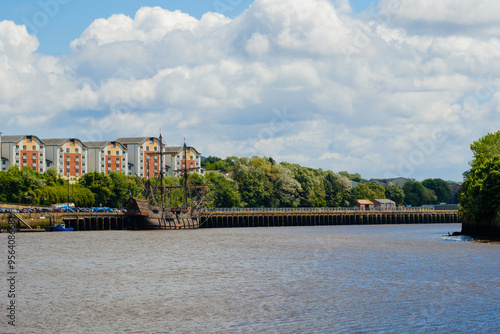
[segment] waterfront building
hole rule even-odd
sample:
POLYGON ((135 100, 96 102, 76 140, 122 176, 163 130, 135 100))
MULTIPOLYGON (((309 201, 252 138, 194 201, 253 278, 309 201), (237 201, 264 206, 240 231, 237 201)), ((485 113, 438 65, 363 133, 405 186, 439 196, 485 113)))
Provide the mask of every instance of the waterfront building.
POLYGON ((121 143, 117 141, 93 141, 83 143, 87 146, 88 152, 88 172, 96 172, 108 174, 113 171, 123 172, 127 175, 129 171, 128 166, 128 155, 127 148, 121 143))
POLYGON ((159 139, 155 137, 126 137, 122 138, 118 138, 116 141, 122 144, 127 148, 128 158, 128 167, 127 174, 136 175, 143 177, 153 177, 158 174, 160 170, 159 161, 160 159, 158 153, 159 153, 160 143, 159 139))
POLYGON ((368 200, 357 200, 356 206, 362 211, 369 210, 373 209, 374 207, 374 203, 368 200))
POLYGON ((12 136, 2 136, 0 145, 1 149, 2 170, 7 170, 9 166, 16 165, 21 169, 25 167, 28 167, 41 173, 45 172, 46 168, 45 155, 45 143, 37 137, 32 135, 14 135, 12 136))
POLYGON ((74 138, 56 138, 52 139, 42 139, 46 146, 47 160, 47 167, 55 166, 62 179, 74 180, 85 174, 87 171, 87 147, 81 140, 74 138))
POLYGON ((201 168, 201 154, 194 147, 188 146, 186 148, 186 156, 184 156, 184 151, 183 146, 174 146, 170 147, 166 147, 164 152, 168 153, 165 159, 166 164, 166 168, 169 174, 174 175, 180 175, 179 169, 186 168, 192 173, 204 174, 205 170, 201 168))
POLYGON ((374 208, 378 210, 396 210, 396 203, 393 201, 389 199, 376 199, 372 201, 374 205, 374 208))

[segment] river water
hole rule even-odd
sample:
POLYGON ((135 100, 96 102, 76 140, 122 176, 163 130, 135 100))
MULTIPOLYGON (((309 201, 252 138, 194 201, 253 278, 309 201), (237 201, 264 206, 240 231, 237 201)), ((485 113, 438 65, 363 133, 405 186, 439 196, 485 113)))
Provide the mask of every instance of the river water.
MULTIPOLYGON (((440 235, 461 229, 460 225, 441 225, 322 226, 310 227, 207 229, 180 231, 125 231, 16 234, 17 262, 16 327, 8 326, 6 320, 2 320, 3 333, 493 333, 500 331, 500 244, 446 240, 440 235)), ((2 291, 8 290, 4 281, 2 291)))

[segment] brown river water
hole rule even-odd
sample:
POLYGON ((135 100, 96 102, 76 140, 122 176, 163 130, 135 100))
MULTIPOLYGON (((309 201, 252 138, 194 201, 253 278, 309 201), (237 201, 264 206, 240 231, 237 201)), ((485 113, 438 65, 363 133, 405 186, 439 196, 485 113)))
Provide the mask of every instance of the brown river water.
MULTIPOLYGON (((4 313, 0 327, 2 333, 493 333, 500 333, 500 244, 469 242, 443 238, 442 234, 461 230, 460 224, 444 225, 397 225, 206 229, 179 231, 111 231, 16 234, 16 327, 7 324, 7 280, 2 278, 1 299, 4 313)), ((5 234, 1 236, 3 261, 7 267, 7 238, 5 234)), ((6 268, 2 276, 8 278, 6 268)))

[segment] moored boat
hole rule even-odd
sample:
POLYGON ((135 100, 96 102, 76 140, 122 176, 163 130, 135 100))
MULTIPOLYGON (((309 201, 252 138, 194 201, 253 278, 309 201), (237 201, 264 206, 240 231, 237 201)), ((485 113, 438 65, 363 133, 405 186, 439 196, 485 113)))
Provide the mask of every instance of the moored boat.
MULTIPOLYGON (((187 168, 185 163, 183 168, 175 171, 183 178, 183 184, 179 186, 164 186, 164 171, 162 167, 157 175, 156 186, 152 187, 150 178, 144 185, 138 177, 139 182, 143 185, 143 194, 146 199, 142 199, 130 197, 128 201, 127 214, 129 218, 131 228, 145 230, 164 229, 168 230, 177 229, 195 229, 199 227, 201 214, 199 207, 204 200, 208 186, 204 185, 188 185, 188 173, 200 168, 187 168), (183 205, 172 207, 168 204, 168 194, 173 190, 181 190, 183 198, 183 205), (196 202, 189 198, 190 191, 196 189, 202 194, 196 202), (155 190, 160 190, 159 199, 155 194, 155 190)), ((160 152, 148 153, 148 155, 159 155, 160 166, 163 166, 163 155, 168 154, 163 151, 162 137, 160 133, 160 152)), ((183 152, 185 157, 187 147, 184 142, 183 152)))
POLYGON ((54 233, 56 231, 72 231, 75 229, 72 227, 67 228, 66 229, 65 224, 56 224, 53 228, 54 233))

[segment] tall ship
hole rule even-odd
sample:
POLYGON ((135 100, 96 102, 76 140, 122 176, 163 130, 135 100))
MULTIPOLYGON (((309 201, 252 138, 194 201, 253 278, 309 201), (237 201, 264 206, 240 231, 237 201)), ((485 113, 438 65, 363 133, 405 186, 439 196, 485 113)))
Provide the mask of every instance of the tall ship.
MULTIPOLYGON (((191 185, 189 182, 189 173, 196 171, 201 167, 187 167, 187 163, 181 164, 180 168, 173 171, 180 176, 182 180, 180 185, 170 186, 165 186, 165 174, 163 161, 163 157, 168 153, 163 150, 164 144, 160 133, 159 140, 160 152, 151 152, 147 153, 146 161, 149 163, 149 157, 155 155, 159 157, 160 168, 155 180, 154 185, 149 175, 144 183, 136 174, 136 178, 142 187, 141 193, 145 199, 130 197, 128 201, 127 214, 130 220, 130 226, 132 229, 149 230, 195 229, 199 227, 201 215, 200 207, 205 201, 208 190, 208 185, 191 185), (171 205, 172 192, 176 192, 177 196, 180 196, 182 204, 171 205)), ((184 142, 183 151, 184 162, 186 161, 187 151, 187 146, 184 142)), ((147 169, 149 172, 149 165, 147 169)))

